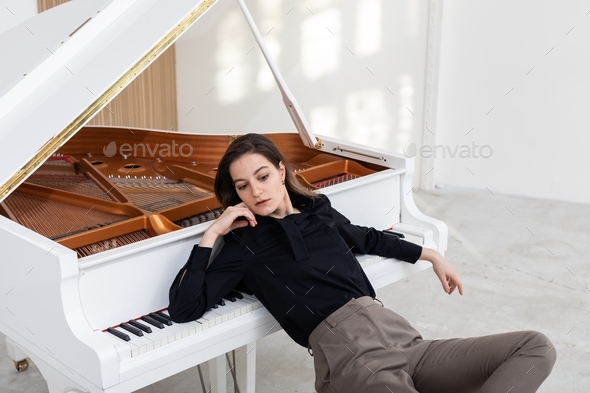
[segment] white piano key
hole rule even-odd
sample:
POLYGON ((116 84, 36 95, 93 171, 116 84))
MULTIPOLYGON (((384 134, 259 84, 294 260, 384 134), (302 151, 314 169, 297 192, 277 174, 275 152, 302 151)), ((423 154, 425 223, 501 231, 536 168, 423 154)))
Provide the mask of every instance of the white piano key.
POLYGON ((160 329, 156 327, 149 325, 151 328, 152 332, 150 333, 145 333, 144 331, 144 337, 145 337, 154 342, 154 349, 165 345, 168 344, 168 338, 167 334, 160 329))
POLYGON ((146 352, 154 349, 153 341, 143 337, 137 336, 125 330, 120 327, 113 328, 118 331, 128 335, 130 338, 132 340, 126 343, 132 343, 138 347, 138 351, 136 355, 134 355, 132 350, 132 357, 146 352))
POLYGON ((202 317, 203 319, 208 320, 209 324, 209 327, 211 327, 221 323, 221 315, 211 311, 206 311, 202 317))
POLYGON ((159 330, 163 332, 167 335, 169 344, 171 342, 173 342, 182 339, 182 330, 183 330, 179 325, 174 323, 172 326, 169 326, 165 325, 164 329, 159 330))
POLYGON ((252 303, 245 299, 237 299, 233 304, 239 307, 240 309, 240 315, 244 315, 250 312, 252 312, 252 303))
POLYGON ((253 311, 257 309, 262 307, 262 305, 260 301, 253 295, 245 294, 247 293, 242 293, 243 297, 251 302, 252 302, 252 309, 253 311))
POLYGON ((130 359, 132 356, 131 350, 131 346, 129 346, 127 342, 105 331, 96 330, 95 333, 100 335, 106 339, 116 350, 120 359, 122 360, 126 359, 130 359))
POLYGON ((214 310, 219 313, 223 316, 222 321, 225 321, 230 320, 235 318, 235 317, 240 315, 239 307, 235 306, 233 303, 228 300, 226 300, 224 306, 219 306, 219 308, 214 310))
MULTIPOLYGON (((195 334, 199 332, 200 331, 207 329, 209 326, 208 321, 201 318, 198 319, 198 320, 180 324, 181 325, 185 325, 189 326, 189 335, 195 334)), ((167 310, 163 310, 165 311, 161 311, 161 312, 169 317, 169 314, 167 310)))
POLYGON ((123 343, 123 344, 128 346, 131 352, 131 357, 134 357, 139 356, 140 353, 139 346, 131 341, 126 341, 121 339, 106 331, 103 333, 112 340, 112 339, 116 340, 117 344, 123 343))
MULTIPOLYGON (((200 318, 195 321, 188 323, 195 323, 199 325, 195 325, 195 331, 198 332, 209 328, 209 319, 200 318)), ((161 312, 169 316, 168 310, 165 310, 161 312)))

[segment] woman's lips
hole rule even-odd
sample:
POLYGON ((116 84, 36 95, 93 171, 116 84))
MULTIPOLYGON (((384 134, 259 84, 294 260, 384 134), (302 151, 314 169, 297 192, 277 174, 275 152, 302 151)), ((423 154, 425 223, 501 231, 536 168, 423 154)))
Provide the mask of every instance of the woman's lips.
POLYGON ((264 204, 270 200, 268 199, 266 200, 261 201, 257 203, 256 202, 256 206, 260 206, 264 204))

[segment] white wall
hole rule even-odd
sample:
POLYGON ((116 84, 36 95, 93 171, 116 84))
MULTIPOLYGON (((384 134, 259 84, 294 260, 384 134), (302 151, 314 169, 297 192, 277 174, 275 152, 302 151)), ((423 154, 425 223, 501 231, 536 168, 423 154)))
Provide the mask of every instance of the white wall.
POLYGON ((485 189, 497 192, 586 203, 590 202, 590 181, 588 151, 590 144, 590 126, 587 119, 590 107, 590 1, 556 0, 526 1, 490 0, 480 1, 456 0, 444 3, 439 94, 438 99, 437 144, 449 145, 452 149, 457 145, 490 145, 494 152, 490 158, 462 158, 438 157, 436 161, 436 179, 438 183, 485 189))
POLYGON ((15 26, 38 13, 37 8, 37 0, 0 0, 0 34, 15 26))
MULTIPOLYGON (((332 136, 368 145, 401 152, 404 146, 420 137, 422 127, 428 2, 415 0, 400 1, 382 0, 324 0, 305 3, 292 0, 246 0, 248 5, 289 86, 301 105, 315 133, 332 136)), ((240 10, 235 1, 222 0, 177 42, 178 114, 180 131, 239 134, 249 132, 274 132, 295 131, 277 88, 240 10)))

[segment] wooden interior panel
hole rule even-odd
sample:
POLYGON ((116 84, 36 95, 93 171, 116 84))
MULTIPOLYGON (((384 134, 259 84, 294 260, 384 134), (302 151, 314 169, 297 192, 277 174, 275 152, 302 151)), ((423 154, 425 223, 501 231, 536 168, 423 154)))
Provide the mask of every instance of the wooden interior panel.
MULTIPOLYGON (((91 120, 88 124, 101 125, 125 126, 152 129, 177 130, 177 105, 175 59, 175 49, 173 45, 157 59, 101 111, 91 120)), ((69 0, 37 0, 39 13, 51 8, 67 2, 69 0)))
MULTIPOLYGON (((76 251, 79 257, 84 257, 194 225, 200 225, 217 218, 224 212, 214 194, 214 182, 218 162, 234 138, 227 136, 198 135, 124 127, 86 126, 65 144, 0 205, 1 214, 76 251)), ((301 183, 312 189, 328 187, 369 175, 383 169, 307 148, 302 143, 297 133, 266 134, 282 151, 289 166, 301 183)))

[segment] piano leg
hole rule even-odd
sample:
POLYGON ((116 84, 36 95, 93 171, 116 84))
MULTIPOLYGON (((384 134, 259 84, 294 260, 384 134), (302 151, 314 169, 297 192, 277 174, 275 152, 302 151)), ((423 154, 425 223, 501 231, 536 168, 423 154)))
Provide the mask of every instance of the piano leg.
POLYGON ((27 356, 18 345, 14 341, 7 337, 6 338, 6 346, 8 355, 14 362, 16 369, 20 372, 25 371, 28 367, 28 363, 27 356))
POLYGON ((236 354, 235 366, 237 382, 241 393, 255 393, 256 358, 256 342, 252 342, 235 350, 236 354))
POLYGON ((226 393, 227 389, 226 364, 226 355, 224 354, 212 359, 208 362, 209 370, 209 376, 210 384, 209 389, 218 393, 226 393))
POLYGON ((104 392, 105 391, 92 384, 81 386, 72 380, 68 378, 62 373, 54 368, 54 367, 35 355, 31 354, 29 357, 36 366, 47 383, 48 389, 50 393, 85 393, 89 392, 96 393, 104 392))

